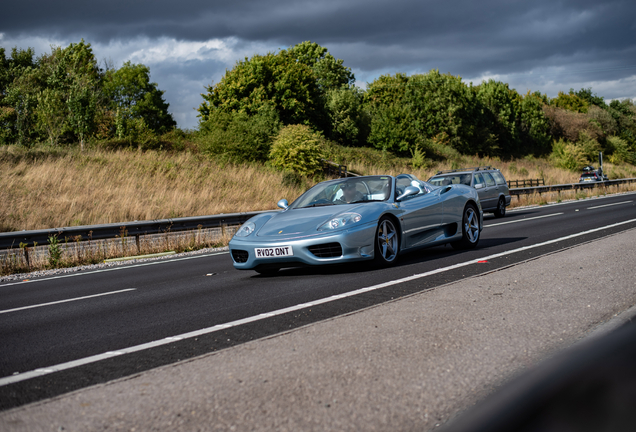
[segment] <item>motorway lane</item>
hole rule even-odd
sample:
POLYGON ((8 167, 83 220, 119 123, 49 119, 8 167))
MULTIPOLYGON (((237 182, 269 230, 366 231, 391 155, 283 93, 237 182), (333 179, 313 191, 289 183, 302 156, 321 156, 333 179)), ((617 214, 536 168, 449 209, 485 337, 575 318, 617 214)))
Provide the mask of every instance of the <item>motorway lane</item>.
MULTIPOLYGON (((495 219, 487 216, 480 246, 474 251, 457 252, 448 247, 431 248, 404 256, 394 269, 376 270, 363 266, 286 270, 274 277, 257 276, 254 272, 234 271, 228 254, 163 261, 150 265, 130 265, 115 270, 26 283, 0 284, 0 312, 16 308, 133 288, 132 291, 13 312, 0 313, 0 338, 3 348, 0 354, 0 376, 6 376, 135 345, 294 305, 493 254, 636 218, 635 194, 610 197, 509 212, 507 218, 495 219), (614 205, 598 208, 587 208, 609 204, 614 205)), ((484 270, 526 258, 525 254, 515 254, 484 270)), ((466 269, 458 269, 454 278, 461 278, 466 269)), ((636 226, 632 222, 620 229, 636 226)))

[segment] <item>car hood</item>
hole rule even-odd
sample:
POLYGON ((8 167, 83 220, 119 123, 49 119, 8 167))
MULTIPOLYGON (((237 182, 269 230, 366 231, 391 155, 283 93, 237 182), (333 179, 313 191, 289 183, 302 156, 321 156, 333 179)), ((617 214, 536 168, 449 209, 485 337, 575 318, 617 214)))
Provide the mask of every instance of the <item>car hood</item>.
POLYGON ((339 205, 335 206, 315 207, 310 208, 292 209, 277 213, 266 222, 257 232, 257 237, 271 236, 279 238, 283 238, 292 236, 317 234, 318 227, 332 218, 340 214, 355 211, 360 205, 339 205))

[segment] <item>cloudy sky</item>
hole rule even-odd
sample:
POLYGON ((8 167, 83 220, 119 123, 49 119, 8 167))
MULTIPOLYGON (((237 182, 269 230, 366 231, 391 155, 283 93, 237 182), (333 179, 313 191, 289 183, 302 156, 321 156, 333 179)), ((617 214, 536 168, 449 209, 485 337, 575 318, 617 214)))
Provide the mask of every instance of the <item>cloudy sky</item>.
POLYGON ((589 88, 607 100, 619 98, 636 98, 636 3, 632 0, 585 1, 555 0, 451 0, 447 1, 413 0, 223 0, 111 0, 97 3, 84 0, 21 0, 4 3, 0 15, 0 46, 8 49, 33 47, 38 55, 50 51, 50 45, 66 46, 83 38, 91 44, 98 59, 118 67, 126 60, 150 66, 152 80, 163 90, 180 128, 197 128, 196 107, 201 103, 204 86, 220 80, 226 70, 245 57, 279 50, 306 40, 319 43, 353 70, 357 85, 363 88, 380 75, 401 72, 412 74, 436 69, 456 75, 476 84, 490 78, 506 82, 521 93, 538 90, 553 98, 561 90, 589 88))

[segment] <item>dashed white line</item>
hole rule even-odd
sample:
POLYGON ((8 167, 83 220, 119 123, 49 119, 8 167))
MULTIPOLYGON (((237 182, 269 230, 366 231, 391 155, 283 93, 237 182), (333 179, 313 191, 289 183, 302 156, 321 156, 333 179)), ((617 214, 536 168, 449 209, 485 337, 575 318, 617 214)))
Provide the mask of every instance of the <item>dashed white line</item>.
POLYGON ((515 223, 519 222, 523 222, 531 220, 538 219, 555 216, 565 214, 563 212, 559 213, 558 213, 540 216, 530 218, 526 218, 517 220, 504 222, 493 224, 488 225, 484 225, 484 229, 486 227, 490 227, 502 225, 515 223))
POLYGON ((21 307, 5 310, 0 311, 0 314, 2 314, 24 310, 46 306, 58 304, 75 301, 98 297, 127 292, 136 290, 136 288, 131 288, 115 291, 91 295, 68 299, 45 303, 21 307))
POLYGON ((633 202, 633 200, 629 200, 631 201, 627 201, 615 203, 602 205, 590 207, 586 208, 588 209, 594 209, 606 207, 618 205, 629 203, 633 202))
POLYGON ((289 307, 202 329, 122 349, 88 357, 48 367, 44 369, 38 369, 6 377, 0 379, 0 387, 13 383, 91 363, 116 356, 140 351, 168 344, 178 340, 196 337, 233 327, 262 320, 267 317, 276 316, 326 303, 340 299, 354 296, 386 287, 423 278, 431 275, 440 273, 500 257, 524 251, 567 240, 614 227, 636 222, 636 218, 629 220, 597 228, 544 242, 484 257, 423 273, 344 293, 289 307))

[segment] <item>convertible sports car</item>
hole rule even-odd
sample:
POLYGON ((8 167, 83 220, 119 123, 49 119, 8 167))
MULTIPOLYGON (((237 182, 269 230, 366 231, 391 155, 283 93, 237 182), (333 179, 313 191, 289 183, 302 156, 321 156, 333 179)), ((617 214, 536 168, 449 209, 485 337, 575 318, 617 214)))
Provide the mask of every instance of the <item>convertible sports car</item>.
POLYGON ((235 234, 229 245, 235 269, 251 269, 263 274, 274 273, 281 268, 308 265, 321 265, 374 259, 378 265, 387 266, 395 263, 399 254, 404 251, 449 243, 456 248, 472 248, 477 245, 483 225, 483 214, 476 189, 460 184, 434 186, 409 174, 395 176, 369 176, 332 180, 319 183, 300 196, 290 205, 283 199, 278 204, 284 211, 260 214, 245 222, 235 234))

